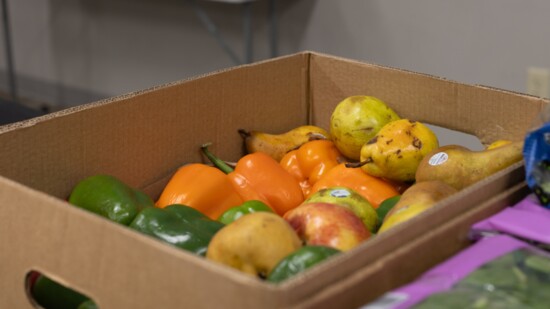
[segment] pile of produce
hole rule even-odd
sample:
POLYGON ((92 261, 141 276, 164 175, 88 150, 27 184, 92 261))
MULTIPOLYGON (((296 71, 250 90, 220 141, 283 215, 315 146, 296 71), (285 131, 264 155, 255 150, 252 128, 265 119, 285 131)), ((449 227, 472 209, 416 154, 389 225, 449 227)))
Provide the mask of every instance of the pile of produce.
MULTIPOLYGON (((521 200, 473 224, 467 234, 471 244, 446 260, 433 267, 412 281, 382 295, 378 299, 360 308, 367 309, 384 308, 388 309, 429 308, 547 308, 550 298, 547 292, 550 287, 550 165, 550 146, 548 142, 548 133, 550 133, 550 123, 546 112, 541 114, 544 122, 541 126, 527 132, 523 148, 526 182, 531 192, 521 200)), ((487 149, 495 149, 512 142, 499 140, 491 144, 487 149)))
POLYGON ((156 201, 139 190, 110 175, 93 175, 76 184, 69 198, 69 203, 97 214, 174 246, 273 283, 281 282, 331 257, 352 249, 376 235, 384 232, 430 208, 438 201, 522 159, 522 142, 500 143, 478 153, 457 145, 440 146, 437 136, 427 125, 413 119, 402 118, 380 99, 369 96, 351 96, 339 102, 332 113, 328 130, 314 125, 303 125, 282 133, 238 130, 248 153, 233 164, 224 161, 209 150, 210 144, 201 145, 201 150, 211 163, 191 163, 181 166, 173 175, 156 201))

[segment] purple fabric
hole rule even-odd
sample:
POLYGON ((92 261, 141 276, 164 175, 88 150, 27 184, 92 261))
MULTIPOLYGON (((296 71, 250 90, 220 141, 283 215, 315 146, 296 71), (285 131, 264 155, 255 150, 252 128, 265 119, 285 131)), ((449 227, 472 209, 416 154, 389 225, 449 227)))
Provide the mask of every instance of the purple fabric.
POLYGON ((512 208, 525 210, 539 213, 547 215, 550 213, 550 209, 546 208, 542 206, 541 205, 538 199, 535 194, 530 194, 522 200, 513 206, 514 207, 512 208))
POLYGON ((512 207, 508 207, 500 212, 473 225, 471 230, 473 235, 477 234, 476 243, 425 273, 415 281, 398 289, 387 293, 374 302, 363 307, 360 309, 402 309, 409 308, 433 294, 450 290, 453 286, 469 274, 488 262, 515 250, 523 248, 534 248, 527 243, 512 237, 518 237, 543 243, 550 244, 550 209, 542 207, 535 194, 530 194, 512 207), (488 237, 482 237, 481 232, 495 232, 496 236, 488 237))
POLYGON ((534 195, 530 195, 512 207, 509 207, 494 215, 473 225, 472 228, 472 234, 477 236, 481 232, 496 232, 508 234, 513 236, 535 241, 546 244, 550 244, 550 209, 541 207, 537 199, 534 195))
POLYGON ((535 211, 548 212, 548 209, 545 208, 541 206, 539 201, 536 195, 534 194, 528 194, 524 199, 520 201, 515 205, 512 207, 516 208, 533 210, 535 211))
POLYGON ((372 303, 361 308, 364 309, 373 309, 377 308, 392 309, 402 309, 409 308, 433 294, 450 290, 453 286, 469 274, 488 262, 515 250, 523 248, 531 248, 528 244, 513 238, 506 235, 500 235, 492 237, 484 238, 446 261, 436 266, 411 283, 388 293, 372 303))

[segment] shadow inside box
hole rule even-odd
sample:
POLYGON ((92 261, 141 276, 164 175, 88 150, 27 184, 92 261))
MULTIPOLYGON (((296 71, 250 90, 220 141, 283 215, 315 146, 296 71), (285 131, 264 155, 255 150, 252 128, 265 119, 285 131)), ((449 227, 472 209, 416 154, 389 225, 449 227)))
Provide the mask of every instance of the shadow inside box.
POLYGON ((31 108, 17 102, 5 99, 0 98, 0 125, 3 125, 32 118, 37 117, 43 115, 48 112, 31 108))

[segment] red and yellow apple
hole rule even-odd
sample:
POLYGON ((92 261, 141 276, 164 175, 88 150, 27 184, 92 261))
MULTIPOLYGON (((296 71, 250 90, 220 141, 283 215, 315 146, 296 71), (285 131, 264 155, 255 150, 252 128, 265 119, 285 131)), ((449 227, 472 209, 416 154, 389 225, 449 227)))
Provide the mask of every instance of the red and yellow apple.
POLYGON ((314 193, 306 199, 303 203, 322 202, 336 204, 349 209, 357 216, 358 216, 370 232, 375 232, 378 224, 378 219, 377 212, 368 200, 360 194, 351 188, 340 186, 335 186, 322 189, 314 193))
POLYGON ((284 217, 294 229, 305 244, 310 245, 324 245, 344 251, 352 249, 371 236, 371 234, 362 221, 354 212, 347 208, 332 203, 316 202, 311 203, 305 203, 285 213, 284 217))

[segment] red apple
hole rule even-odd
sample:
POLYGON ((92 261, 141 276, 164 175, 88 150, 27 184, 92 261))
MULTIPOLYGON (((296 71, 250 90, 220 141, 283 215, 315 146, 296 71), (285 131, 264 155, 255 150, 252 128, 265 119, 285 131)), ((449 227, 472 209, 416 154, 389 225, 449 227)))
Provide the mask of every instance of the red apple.
POLYGON ((335 204, 319 202, 303 204, 285 213, 284 217, 296 231, 299 237, 308 245, 323 245, 335 248, 344 251, 351 249, 370 237, 370 233, 358 216, 348 209, 335 204))

